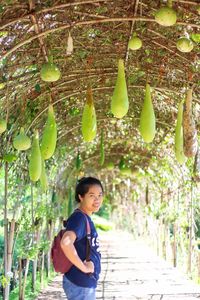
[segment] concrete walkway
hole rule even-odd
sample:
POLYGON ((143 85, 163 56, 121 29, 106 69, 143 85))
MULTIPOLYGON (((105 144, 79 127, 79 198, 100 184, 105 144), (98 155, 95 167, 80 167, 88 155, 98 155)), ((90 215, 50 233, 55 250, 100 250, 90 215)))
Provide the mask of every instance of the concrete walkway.
MULTIPOLYGON (((101 245, 102 259, 102 271, 97 291, 97 299, 100 300, 156 300, 191 300, 200 299, 200 285, 196 285, 177 270, 172 267, 166 262, 157 257, 143 242, 133 240, 130 234, 119 232, 110 232, 102 235, 101 245)), ((66 299, 62 291, 61 276, 57 276, 53 282, 39 295, 38 300, 47 300, 66 299)))

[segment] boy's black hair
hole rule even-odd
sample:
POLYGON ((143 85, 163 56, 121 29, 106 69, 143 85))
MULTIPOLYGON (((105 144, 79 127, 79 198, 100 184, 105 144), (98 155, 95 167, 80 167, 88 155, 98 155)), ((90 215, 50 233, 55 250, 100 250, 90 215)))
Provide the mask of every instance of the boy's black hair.
POLYGON ((80 202, 79 195, 83 196, 88 192, 90 187, 94 185, 99 185, 101 187, 102 191, 103 192, 104 192, 103 187, 99 179, 98 179, 94 177, 83 177, 77 181, 77 183, 75 191, 75 200, 78 202, 80 202))

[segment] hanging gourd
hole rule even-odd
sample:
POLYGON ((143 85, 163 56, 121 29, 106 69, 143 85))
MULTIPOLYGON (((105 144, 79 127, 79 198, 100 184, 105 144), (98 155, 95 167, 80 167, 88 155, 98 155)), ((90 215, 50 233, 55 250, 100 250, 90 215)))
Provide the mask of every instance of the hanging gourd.
POLYGON ((83 112, 82 119, 82 134, 84 141, 89 142, 90 142, 95 138, 97 130, 96 114, 94 104, 92 92, 92 89, 88 87, 87 92, 86 101, 83 112))
POLYGON ((50 103, 48 110, 48 115, 47 122, 46 122, 42 138, 41 147, 41 153, 44 160, 46 160, 50 158, 54 153, 56 147, 57 137, 57 127, 54 112, 53 106, 50 103))
POLYGON ((133 33, 133 34, 130 40, 129 39, 128 48, 132 50, 137 50, 141 48, 142 46, 142 41, 139 37, 138 38, 136 33, 135 33, 133 33))
POLYGON ((106 164, 106 168, 109 170, 113 170, 115 166, 113 162, 111 161, 110 161, 106 164))
POLYGON ((31 180, 35 182, 36 181, 40 179, 42 168, 42 161, 40 149, 39 144, 39 134, 37 130, 36 130, 33 137, 33 142, 32 142, 30 159, 29 164, 29 175, 31 180))
POLYGON ((189 157, 193 157, 196 154, 198 146, 197 135, 197 131, 195 125, 195 124, 192 113, 192 94, 193 90, 192 89, 188 89, 185 101, 184 109, 183 114, 183 126, 184 146, 184 152, 185 156, 189 157))
POLYGON ((177 19, 177 15, 175 10, 172 7, 172 0, 168 0, 167 2, 167 6, 162 7, 158 10, 156 11, 155 16, 155 21, 159 24, 163 26, 171 26, 175 24, 177 19))
POLYGON ((67 43, 67 48, 66 52, 67 56, 70 56, 73 52, 73 41, 70 31, 69 33, 67 43))
POLYGON ((117 79, 114 91, 112 98, 111 105, 111 111, 115 117, 120 118, 122 118, 127 114, 129 106, 128 95, 126 82, 125 75, 124 67, 124 63, 122 59, 119 59, 118 66, 118 72, 117 79))
POLYGON ((105 157, 104 144, 104 140, 103 129, 101 132, 100 148, 100 165, 103 166, 104 165, 105 157))
POLYGON ((152 102, 151 98, 151 94, 150 85, 148 84, 146 84, 146 88, 145 97, 141 113, 140 120, 140 125, 139 129, 143 139, 146 143, 149 143, 153 141, 155 135, 156 129, 156 123, 154 111, 152 102))
POLYGON ((14 148, 20 151, 24 151, 30 148, 31 144, 31 140, 30 139, 24 132, 24 128, 23 127, 20 129, 20 133, 14 138, 13 144, 14 148))
POLYGON ((182 38, 179 38, 176 44, 177 48, 180 52, 184 52, 185 53, 190 52, 192 51, 194 46, 192 40, 188 39, 190 38, 184 37, 180 37, 182 38))
POLYGON ((183 114, 183 104, 184 100, 180 102, 178 109, 177 119, 175 131, 175 154, 177 161, 181 164, 183 164, 186 160, 187 159, 184 154, 183 145, 183 128, 182 124, 183 114))
POLYGON ((124 160, 124 158, 121 158, 120 162, 119 163, 119 167, 118 165, 121 174, 124 175, 128 175, 126 176, 131 175, 132 171, 131 173, 131 170, 126 164, 124 160))
POLYGON ((49 56, 48 58, 48 62, 42 65, 42 66, 40 74, 42 80, 46 82, 56 82, 54 81, 60 80, 59 79, 61 75, 60 71, 57 66, 53 63, 53 56, 49 56))
POLYGON ((47 191, 48 187, 48 180, 46 172, 45 163, 46 162, 42 159, 41 158, 42 166, 40 180, 42 190, 45 192, 47 191))
POLYGON ((6 132, 7 127, 7 123, 5 119, 1 119, 0 117, 0 134, 2 134, 5 130, 6 132))
POLYGON ((81 156, 79 150, 78 153, 76 157, 76 170, 79 171, 81 170, 82 165, 82 161, 81 156))

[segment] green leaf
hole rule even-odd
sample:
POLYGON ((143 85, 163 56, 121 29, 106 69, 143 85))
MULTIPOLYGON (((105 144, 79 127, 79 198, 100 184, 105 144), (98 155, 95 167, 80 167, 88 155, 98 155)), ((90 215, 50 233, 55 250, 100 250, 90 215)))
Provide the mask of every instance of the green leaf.
POLYGON ((200 43, 200 34, 198 33, 194 34, 191 34, 191 37, 194 42, 199 43, 200 43))
POLYGON ((41 87, 39 83, 38 82, 35 86, 35 92, 36 90, 39 94, 41 91, 41 87))

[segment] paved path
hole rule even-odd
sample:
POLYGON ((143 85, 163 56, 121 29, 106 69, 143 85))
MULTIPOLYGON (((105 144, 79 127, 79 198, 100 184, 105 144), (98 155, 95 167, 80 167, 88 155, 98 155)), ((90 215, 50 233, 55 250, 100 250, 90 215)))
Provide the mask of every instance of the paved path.
MULTIPOLYGON (((134 241, 128 233, 116 232, 108 232, 110 233, 103 234, 101 243, 102 247, 102 271, 97 291, 97 300, 171 300, 200 300, 200 285, 196 285, 190 281, 182 274, 177 270, 172 267, 166 262, 157 257, 143 242, 138 241, 134 241)), ((39 295, 38 300, 57 300, 66 299, 62 291, 61 284, 61 276, 57 276, 53 282, 39 295)))

